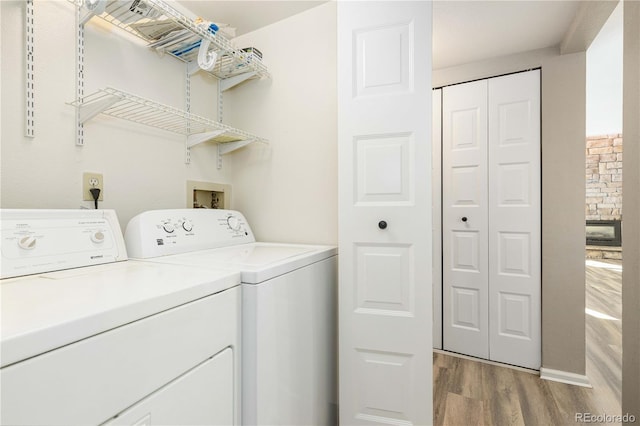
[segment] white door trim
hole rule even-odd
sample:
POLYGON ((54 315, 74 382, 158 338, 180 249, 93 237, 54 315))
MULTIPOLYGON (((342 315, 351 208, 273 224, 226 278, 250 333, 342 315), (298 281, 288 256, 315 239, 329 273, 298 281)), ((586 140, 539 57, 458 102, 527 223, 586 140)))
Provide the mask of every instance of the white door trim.
POLYGON ((432 200, 433 204, 432 213, 433 257, 432 255, 433 274, 433 348, 442 349, 442 317, 443 313, 442 308, 442 175, 442 89, 436 89, 432 91, 433 101, 433 118, 432 161, 432 200))

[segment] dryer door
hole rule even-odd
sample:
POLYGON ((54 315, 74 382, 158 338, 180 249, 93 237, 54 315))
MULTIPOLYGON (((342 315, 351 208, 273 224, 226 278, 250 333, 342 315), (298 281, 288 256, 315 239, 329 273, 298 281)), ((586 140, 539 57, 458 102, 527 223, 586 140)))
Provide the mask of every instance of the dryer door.
POLYGON ((231 348, 227 348, 161 388, 107 422, 103 426, 125 425, 130 426, 173 425, 229 425, 238 423, 238 419, 234 419, 234 411, 233 352, 231 348))

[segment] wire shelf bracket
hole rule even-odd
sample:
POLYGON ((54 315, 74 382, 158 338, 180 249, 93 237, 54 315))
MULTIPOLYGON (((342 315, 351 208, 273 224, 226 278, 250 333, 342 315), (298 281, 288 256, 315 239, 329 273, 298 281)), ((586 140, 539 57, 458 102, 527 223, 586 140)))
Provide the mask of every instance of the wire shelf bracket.
POLYGON ((218 144, 217 149, 217 168, 221 170, 223 162, 222 156, 226 154, 230 153, 243 147, 255 142, 254 140, 246 140, 242 141, 231 142, 224 144, 218 144))
POLYGON ((224 144, 220 144, 218 147, 218 151, 220 155, 224 155, 239 149, 252 143, 256 141, 252 140, 242 140, 244 141, 240 141, 232 142, 224 144))
MULTIPOLYGON (((221 135, 226 131, 223 130, 218 130, 196 134, 189 135, 187 138, 187 148, 190 148, 196 145, 206 142, 215 138, 221 135)), ((229 142, 228 144, 233 142, 229 142)))
POLYGON ((257 72, 253 71, 230 77, 220 81, 221 88, 222 92, 228 90, 245 81, 257 76, 257 72))
POLYGON ((78 106, 79 112, 79 117, 80 123, 84 124, 85 122, 90 120, 118 102, 121 101, 121 98, 115 95, 110 95, 102 98, 91 101, 88 101, 78 106))

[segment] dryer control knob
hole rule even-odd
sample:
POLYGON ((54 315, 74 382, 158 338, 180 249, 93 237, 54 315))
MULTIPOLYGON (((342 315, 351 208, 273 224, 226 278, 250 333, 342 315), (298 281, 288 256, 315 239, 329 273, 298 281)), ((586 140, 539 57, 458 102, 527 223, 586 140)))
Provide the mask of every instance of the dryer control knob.
POLYGON ((184 221, 182 224, 182 228, 187 232, 191 232, 193 228, 193 224, 189 221, 184 221))
POLYGON ((171 223, 167 223, 163 225, 163 229, 168 233, 173 233, 175 229, 173 225, 171 223))
POLYGON ((234 216, 229 216, 227 219, 227 223, 230 229, 237 231, 240 229, 240 222, 238 218, 234 216))
POLYGON ((90 239, 95 243, 103 243, 105 238, 105 236, 103 232, 101 231, 97 231, 93 233, 92 233, 90 239))
POLYGON ((18 245, 21 249, 28 250, 34 249, 37 241, 35 237, 31 236, 27 236, 22 238, 18 240, 18 245))

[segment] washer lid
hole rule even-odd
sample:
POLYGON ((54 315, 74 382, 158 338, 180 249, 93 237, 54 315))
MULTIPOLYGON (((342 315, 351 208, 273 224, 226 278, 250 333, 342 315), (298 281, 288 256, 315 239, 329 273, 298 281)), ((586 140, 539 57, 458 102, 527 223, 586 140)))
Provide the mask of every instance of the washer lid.
POLYGON ((242 275, 242 283, 256 284, 323 260, 337 254, 337 248, 333 246, 324 246, 272 243, 251 243, 236 246, 192 252, 176 255, 153 258, 146 260, 153 262, 188 265, 196 267, 203 267, 216 269, 223 268, 240 271, 242 275))
POLYGON ((220 249, 214 255, 214 261, 227 263, 240 264, 246 267, 262 267, 279 262, 285 261, 290 258, 315 252, 318 248, 311 246, 272 245, 261 243, 256 243, 220 249))
POLYGON ((145 262, 126 261, 118 263, 80 268, 32 276, 3 280, 0 285, 1 298, 0 351, 2 355, 1 366, 5 366, 125 324, 230 288, 240 283, 240 276, 238 272, 173 265, 156 264, 145 262))

